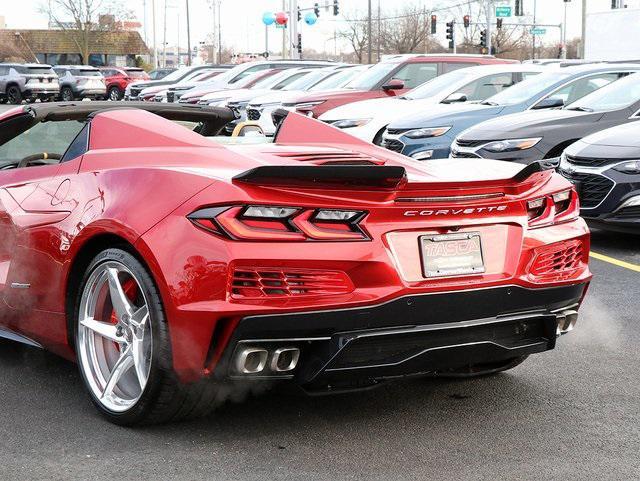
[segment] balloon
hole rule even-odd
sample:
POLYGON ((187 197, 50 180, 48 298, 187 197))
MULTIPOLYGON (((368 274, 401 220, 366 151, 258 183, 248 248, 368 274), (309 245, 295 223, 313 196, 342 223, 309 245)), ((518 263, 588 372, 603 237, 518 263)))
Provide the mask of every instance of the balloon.
POLYGON ((275 21, 280 25, 286 25, 288 21, 288 18, 286 13, 284 12, 278 12, 275 16, 275 21))
POLYGON ((318 18, 315 14, 314 12, 307 12, 304 17, 304 20, 307 25, 313 25, 317 22, 318 18))
POLYGON ((262 20, 264 24, 268 26, 273 24, 276 20, 276 17, 274 13, 270 12, 265 12, 262 17, 262 20))

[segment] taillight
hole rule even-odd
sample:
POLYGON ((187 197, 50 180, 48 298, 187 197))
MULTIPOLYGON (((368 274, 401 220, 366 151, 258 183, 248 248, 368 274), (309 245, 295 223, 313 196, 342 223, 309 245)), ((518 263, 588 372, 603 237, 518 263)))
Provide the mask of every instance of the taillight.
POLYGON ((574 220, 578 217, 580 208, 577 192, 573 189, 568 189, 527 201, 527 214, 530 227, 540 227, 574 220))
POLYGON ((365 211, 348 210, 303 208, 284 206, 247 205, 249 206, 225 206, 200 209, 187 216, 195 225, 208 231, 235 240, 258 241, 357 241, 370 240, 359 224, 366 215, 365 211))

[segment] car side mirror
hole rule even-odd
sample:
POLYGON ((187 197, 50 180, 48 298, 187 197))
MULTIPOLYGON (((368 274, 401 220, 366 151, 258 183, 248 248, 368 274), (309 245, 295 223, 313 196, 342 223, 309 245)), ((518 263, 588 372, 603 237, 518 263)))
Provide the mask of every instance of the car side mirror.
POLYGON ((530 109, 534 110, 545 109, 563 107, 564 105, 564 100, 558 97, 549 97, 539 102, 530 109))
POLYGON ((258 123, 254 122, 241 122, 233 129, 232 137, 256 137, 265 136, 264 131, 258 123))
POLYGON ((467 95, 461 92, 455 92, 443 100, 442 103, 447 104, 463 102, 465 102, 468 100, 467 95))
POLYGON ((405 84, 403 80, 394 78, 390 80, 382 86, 382 89, 386 91, 393 90, 400 90, 405 88, 405 84))

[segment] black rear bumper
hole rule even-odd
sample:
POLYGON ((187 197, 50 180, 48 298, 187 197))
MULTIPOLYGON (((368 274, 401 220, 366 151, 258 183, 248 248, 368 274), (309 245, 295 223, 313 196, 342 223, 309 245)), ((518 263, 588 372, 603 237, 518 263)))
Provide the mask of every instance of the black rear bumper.
POLYGON ((289 378, 311 392, 337 388, 365 387, 385 379, 424 374, 436 374, 453 369, 508 360, 555 348, 558 313, 577 307, 587 287, 587 283, 555 288, 531 289, 513 286, 402 297, 382 304, 369 307, 327 311, 247 317, 241 320, 216 370, 218 377, 237 379, 289 378), (270 352, 282 347, 298 347, 301 353, 297 368, 288 374, 270 372, 268 367, 262 373, 246 375, 238 372, 233 361, 239 350, 249 346, 262 347, 270 352))

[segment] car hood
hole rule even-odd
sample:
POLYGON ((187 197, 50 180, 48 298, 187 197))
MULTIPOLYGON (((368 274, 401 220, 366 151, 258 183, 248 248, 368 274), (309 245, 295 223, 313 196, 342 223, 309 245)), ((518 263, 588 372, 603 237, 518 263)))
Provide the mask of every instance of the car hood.
POLYGON ((356 99, 365 91, 349 89, 338 89, 340 90, 322 91, 312 93, 306 92, 302 92, 294 97, 287 102, 303 103, 318 101, 340 99, 356 99))
POLYGON ((139 93, 142 95, 146 95, 156 93, 167 90, 168 89, 168 85, 172 85, 171 84, 168 84, 164 85, 158 85, 150 87, 148 87, 144 89, 139 93))
POLYGON ((513 138, 521 138, 542 136, 547 132, 555 129, 578 125, 591 124, 598 121, 604 114, 600 112, 583 112, 575 110, 559 109, 561 110, 544 110, 520 112, 488 120, 466 131, 463 138, 478 140, 497 140, 513 138))
POLYGON ((156 86, 160 86, 171 85, 177 82, 174 81, 176 80, 165 81, 167 80, 151 80, 149 81, 142 81, 133 83, 132 86, 134 86, 138 88, 147 88, 156 86))
POLYGON ((188 95, 193 91, 191 91, 180 98, 186 99, 193 96, 197 96, 201 98, 201 100, 209 100, 216 99, 229 98, 237 96, 240 97, 247 94, 249 91, 249 89, 219 89, 212 92, 200 95, 188 95))
POLYGON ((454 125, 458 122, 470 119, 484 120, 500 114, 504 110, 504 106, 491 106, 480 104, 463 103, 465 104, 454 105, 438 104, 429 106, 428 112, 417 114, 411 114, 397 119, 388 125, 390 129, 408 129, 445 126, 454 125))
POLYGON ((627 147, 640 149, 640 124, 637 120, 633 122, 614 127, 609 128, 590 135, 582 140, 585 144, 619 147, 627 147))
MULTIPOLYGON (((271 91, 267 89, 236 89, 234 93, 228 97, 230 102, 241 102, 250 101, 259 96, 264 95, 271 91)), ((226 92, 223 91, 218 93, 218 97, 226 96, 226 92)))
POLYGON ((324 121, 332 121, 348 119, 371 118, 384 117, 391 118, 395 118, 410 114, 419 111, 427 105, 431 105, 438 102, 433 98, 412 100, 401 97, 393 97, 389 98, 378 98, 359 101, 343 105, 328 111, 319 118, 324 121))

